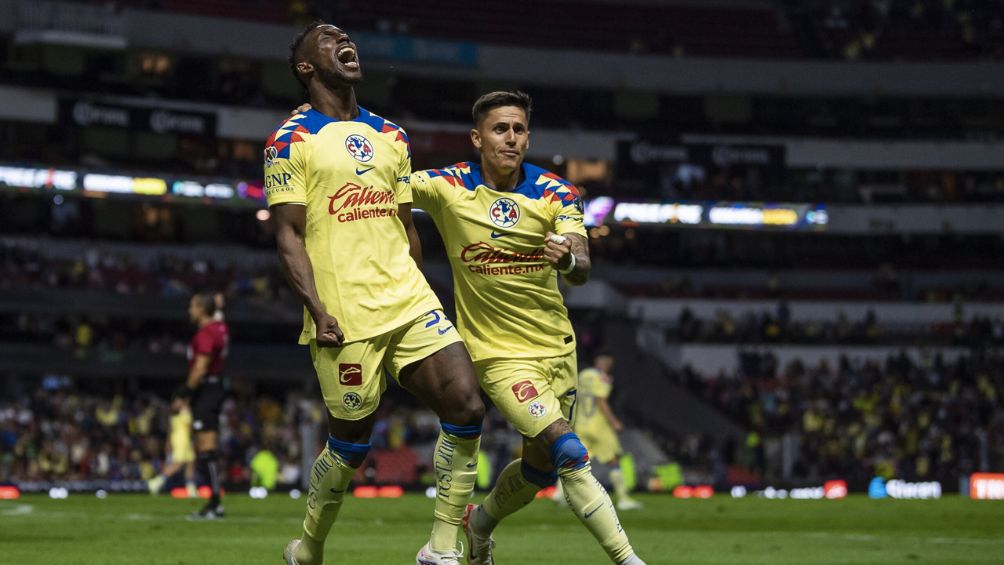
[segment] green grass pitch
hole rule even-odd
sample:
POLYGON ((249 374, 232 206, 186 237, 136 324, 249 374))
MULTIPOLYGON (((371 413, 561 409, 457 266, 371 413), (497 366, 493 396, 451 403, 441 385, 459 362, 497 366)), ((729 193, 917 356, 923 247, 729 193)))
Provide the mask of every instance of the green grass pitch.
MULTIPOLYGON (((859 495, 837 501, 733 499, 721 495, 709 500, 677 500, 667 496, 643 495, 644 510, 622 513, 622 521, 637 551, 650 564, 896 564, 947 564, 1004 563, 1004 501, 974 501, 955 496, 936 501, 870 500, 859 495)), ((112 495, 102 501, 91 495, 75 494, 63 501, 35 495, 0 503, 0 563, 217 565, 264 563, 282 565, 281 552, 287 541, 298 534, 304 503, 276 493, 261 501, 237 494, 226 498, 228 518, 215 523, 188 523, 184 518, 199 502, 141 495, 112 495)), ((399 499, 348 499, 326 545, 327 564, 411 564, 418 549, 428 538, 433 501, 416 494, 399 499)), ((496 532, 498 564, 604 564, 608 560, 569 510, 539 499, 504 523, 496 532)))

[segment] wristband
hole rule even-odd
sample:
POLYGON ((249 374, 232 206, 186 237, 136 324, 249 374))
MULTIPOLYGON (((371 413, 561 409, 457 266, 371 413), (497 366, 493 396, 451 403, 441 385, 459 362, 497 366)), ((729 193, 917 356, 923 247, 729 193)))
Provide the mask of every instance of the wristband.
POLYGON ((576 257, 573 252, 572 254, 570 254, 571 258, 571 262, 570 262, 569 266, 564 269, 559 269, 559 272, 564 275, 571 273, 574 269, 576 265, 576 257))

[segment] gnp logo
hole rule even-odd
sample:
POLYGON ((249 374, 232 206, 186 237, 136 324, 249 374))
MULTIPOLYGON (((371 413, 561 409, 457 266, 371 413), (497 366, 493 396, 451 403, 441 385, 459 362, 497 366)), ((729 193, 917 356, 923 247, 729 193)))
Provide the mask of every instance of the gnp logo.
POLYGON ((264 151, 264 165, 267 167, 271 167, 277 157, 277 149, 271 145, 266 147, 264 151))
POLYGON ((519 207, 515 201, 509 198, 499 198, 493 202, 489 209, 489 218, 497 227, 508 228, 513 226, 519 221, 520 215, 519 207))
POLYGON ((522 403, 538 396, 539 394, 530 380, 523 380, 511 386, 512 390, 518 402, 522 403))
POLYGON ((362 375, 361 364, 340 363, 339 366, 339 383, 348 386, 362 386, 362 375))
POLYGON ((346 138, 345 146, 350 155, 357 160, 361 162, 369 162, 373 157, 375 152, 373 146, 369 140, 361 135, 353 134, 346 138))
POLYGON ((269 174, 264 177, 264 188, 269 189, 287 185, 291 179, 291 173, 277 173, 275 174, 269 174))

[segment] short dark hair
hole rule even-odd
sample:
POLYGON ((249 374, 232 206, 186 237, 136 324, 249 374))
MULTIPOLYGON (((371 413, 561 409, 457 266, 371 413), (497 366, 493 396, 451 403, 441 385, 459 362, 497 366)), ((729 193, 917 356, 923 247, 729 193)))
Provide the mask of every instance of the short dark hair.
POLYGON ((216 304, 214 294, 213 292, 205 291, 201 291, 194 294, 192 296, 209 317, 214 315, 216 311, 216 304))
POLYGON ((288 61, 290 69, 297 81, 305 88, 307 87, 297 70, 296 66, 299 60, 298 53, 306 37, 314 30, 319 27, 328 24, 321 20, 315 20, 304 28, 294 39, 290 45, 290 53, 288 61))
POLYGON ((532 100, 530 96, 524 92, 520 91, 496 91, 482 95, 474 104, 472 110, 472 116, 475 128, 477 127, 483 118, 492 110, 499 107, 508 106, 515 106, 524 110, 528 122, 529 121, 532 108, 532 100))

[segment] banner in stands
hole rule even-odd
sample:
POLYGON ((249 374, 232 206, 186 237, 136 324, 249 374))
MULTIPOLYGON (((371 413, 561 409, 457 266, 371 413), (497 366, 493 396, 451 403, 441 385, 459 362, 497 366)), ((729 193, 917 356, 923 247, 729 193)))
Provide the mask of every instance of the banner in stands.
POLYGON ((45 168, 37 168, 6 166, 0 166, 0 186, 5 186, 24 189, 41 189, 72 190, 76 188, 78 174, 74 171, 45 168))
MULTIPOLYGON (((628 202, 603 196, 584 201, 584 221, 587 228, 608 224, 628 227, 641 226, 657 226, 768 230, 824 230, 829 222, 829 216, 823 204, 795 203, 727 202, 721 201, 695 202, 628 202)), ((200 199, 207 203, 264 206, 265 200, 261 180, 220 179, 146 175, 142 176, 101 171, 63 170, 47 168, 0 165, 0 188, 32 191, 57 190, 94 197, 154 197, 166 200, 200 199)))
POLYGON ((216 116, 214 112, 207 112, 138 106, 116 103, 60 98, 59 103, 59 122, 64 123, 72 123, 82 127, 101 126, 169 134, 185 134, 209 136, 215 136, 217 129, 216 116))
POLYGON ((830 221, 824 204, 789 203, 723 202, 668 202, 662 203, 640 202, 616 202, 609 198, 601 197, 585 203, 585 222, 587 227, 605 224, 630 225, 659 225, 691 227, 749 229, 811 230, 816 231, 823 230, 830 221))
POLYGON ((848 486, 846 481, 839 479, 827 481, 821 486, 800 487, 792 488, 777 488, 771 485, 759 490, 750 491, 744 486, 734 486, 730 491, 732 498, 743 498, 747 496, 755 496, 768 499, 792 499, 799 500, 842 499, 848 495, 848 486))
POLYGON ((969 494, 972 499, 987 500, 991 499, 996 500, 1004 500, 1004 473, 975 473, 970 476, 969 485, 969 494))
POLYGON ((923 482, 911 482, 895 479, 887 481, 880 477, 876 477, 869 483, 868 492, 868 497, 875 499, 891 498, 896 499, 936 499, 941 498, 943 489, 941 484, 935 481, 923 482))
POLYGON ((666 179, 686 184, 695 181, 709 180, 717 171, 730 170, 735 167, 754 168, 763 172, 764 180, 768 182, 779 181, 783 178, 785 163, 785 147, 779 145, 677 143, 646 140, 620 141, 617 147, 617 177, 622 180, 631 179, 662 185, 666 179))

